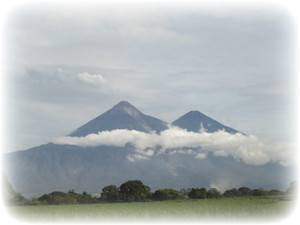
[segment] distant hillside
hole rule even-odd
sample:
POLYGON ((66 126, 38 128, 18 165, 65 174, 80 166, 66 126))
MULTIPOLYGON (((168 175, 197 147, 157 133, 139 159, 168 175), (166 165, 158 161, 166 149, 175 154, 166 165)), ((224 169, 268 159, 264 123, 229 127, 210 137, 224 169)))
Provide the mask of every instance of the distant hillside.
MULTIPOLYGON (((293 178, 294 168, 281 166, 277 163, 267 163, 263 165, 249 165, 238 159, 230 156, 218 156, 211 152, 200 156, 196 154, 203 152, 201 147, 195 148, 185 147, 178 149, 165 149, 163 152, 160 145, 149 149, 149 157, 141 154, 131 142, 122 147, 104 145, 89 147, 82 147, 71 145, 49 143, 23 151, 13 152, 4 154, 3 158, 5 174, 17 192, 21 192, 26 197, 38 196, 54 191, 66 191, 73 189, 78 192, 86 191, 90 193, 100 192, 103 187, 109 184, 118 185, 128 180, 140 179, 146 184, 152 184, 151 189, 168 188, 177 189, 195 187, 217 187, 220 191, 231 186, 246 186, 250 188, 262 187, 268 189, 286 189, 293 178)), ((69 137, 79 137, 107 130, 121 129, 134 130, 145 132, 160 132, 169 128, 167 123, 150 116, 146 116, 129 103, 124 101, 116 105, 111 109, 72 132, 69 137)), ((199 112, 192 110, 171 124, 195 132, 201 131, 212 132, 222 130, 234 134, 238 131, 221 124, 199 112)))

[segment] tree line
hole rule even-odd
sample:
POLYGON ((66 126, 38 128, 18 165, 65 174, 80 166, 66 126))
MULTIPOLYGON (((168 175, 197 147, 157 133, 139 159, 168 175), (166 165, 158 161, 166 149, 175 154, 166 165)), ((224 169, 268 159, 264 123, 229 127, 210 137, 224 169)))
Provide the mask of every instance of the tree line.
POLYGON ((48 194, 45 194, 37 198, 27 199, 20 194, 10 190, 11 196, 9 203, 15 205, 38 205, 43 204, 48 205, 71 204, 84 204, 112 202, 130 202, 153 201, 158 201, 182 199, 203 199, 227 197, 257 196, 279 195, 294 194, 296 183, 292 182, 290 188, 285 192, 278 190, 266 190, 261 188, 255 189, 251 189, 247 187, 233 188, 227 190, 222 194, 215 188, 197 188, 183 189, 179 191, 174 189, 161 189, 151 192, 150 187, 144 184, 139 180, 129 180, 118 187, 115 185, 108 185, 103 188, 99 196, 93 196, 87 192, 77 193, 73 190, 66 192, 55 191, 48 194))

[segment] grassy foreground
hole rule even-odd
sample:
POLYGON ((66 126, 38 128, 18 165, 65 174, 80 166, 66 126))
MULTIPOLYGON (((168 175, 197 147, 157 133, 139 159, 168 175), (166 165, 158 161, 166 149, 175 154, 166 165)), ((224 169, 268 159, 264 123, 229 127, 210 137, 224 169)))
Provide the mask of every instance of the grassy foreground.
POLYGON ((25 221, 35 222, 45 221, 49 222, 54 221, 144 221, 179 220, 190 221, 198 220, 245 221, 278 220, 286 218, 293 208, 293 200, 289 200, 278 197, 271 197, 246 197, 192 200, 157 201, 149 202, 117 203, 62 205, 17 206, 9 207, 13 217, 25 221))

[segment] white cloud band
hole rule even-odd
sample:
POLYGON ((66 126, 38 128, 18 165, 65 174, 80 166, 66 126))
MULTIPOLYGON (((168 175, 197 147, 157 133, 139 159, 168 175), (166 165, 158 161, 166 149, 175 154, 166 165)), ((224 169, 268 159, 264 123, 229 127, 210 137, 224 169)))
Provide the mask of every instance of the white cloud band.
MULTIPOLYGON (((239 133, 231 134, 224 131, 220 131, 213 133, 200 132, 202 133, 189 132, 183 129, 176 127, 172 127, 163 131, 159 134, 155 133, 146 133, 134 130, 118 129, 110 131, 104 131, 97 134, 91 134, 84 137, 71 137, 69 136, 56 138, 53 143, 60 144, 66 144, 86 147, 103 145, 123 147, 129 142, 135 147, 136 153, 141 156, 135 159, 146 159, 151 157, 156 154, 189 154, 193 155, 197 158, 201 159, 205 158, 207 153, 212 152, 214 156, 231 157, 242 161, 247 164, 254 165, 262 165, 271 162, 278 162, 284 166, 290 165, 293 158, 294 150, 292 143, 284 143, 272 140, 261 139, 252 135, 247 136, 239 133)), ((133 161, 132 154, 130 159, 133 161)))

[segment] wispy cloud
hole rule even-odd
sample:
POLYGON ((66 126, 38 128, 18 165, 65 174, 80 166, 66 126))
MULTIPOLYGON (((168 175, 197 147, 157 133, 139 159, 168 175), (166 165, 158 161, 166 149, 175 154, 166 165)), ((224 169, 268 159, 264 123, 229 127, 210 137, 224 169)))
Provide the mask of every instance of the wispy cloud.
POLYGON ((262 165, 271 162, 277 162, 284 166, 288 166, 292 163, 293 155, 293 145, 289 143, 276 142, 275 140, 271 140, 261 139, 252 135, 247 136, 239 133, 234 134, 230 134, 224 131, 220 131, 213 133, 200 132, 202 133, 189 132, 183 129, 176 127, 171 127, 159 134, 155 133, 146 133, 133 130, 120 129, 109 131, 104 131, 97 134, 91 134, 84 137, 72 137, 68 136, 56 138, 53 142, 57 144, 65 144, 83 146, 83 147, 105 145, 122 147, 129 143, 133 145, 135 149, 135 153, 128 156, 130 161, 148 159, 159 154, 188 154, 200 159, 205 158, 207 153, 213 153, 214 156, 225 157, 232 157, 247 164, 254 165, 262 165))
POLYGON ((107 83, 107 80, 100 74, 92 74, 85 72, 83 73, 79 73, 76 78, 78 81, 88 85, 96 87, 98 86, 102 86, 102 85, 107 83))

